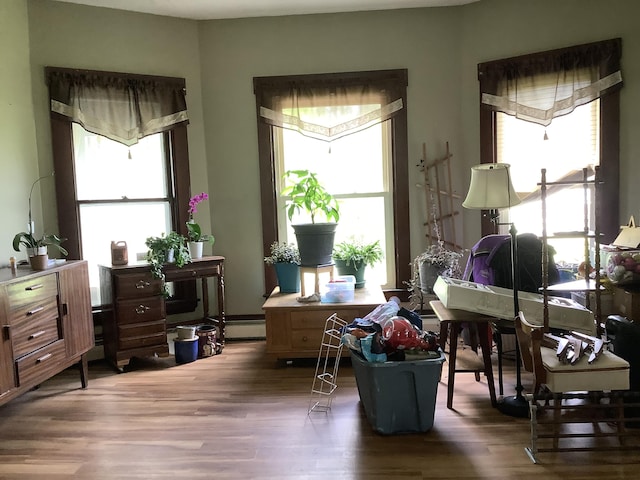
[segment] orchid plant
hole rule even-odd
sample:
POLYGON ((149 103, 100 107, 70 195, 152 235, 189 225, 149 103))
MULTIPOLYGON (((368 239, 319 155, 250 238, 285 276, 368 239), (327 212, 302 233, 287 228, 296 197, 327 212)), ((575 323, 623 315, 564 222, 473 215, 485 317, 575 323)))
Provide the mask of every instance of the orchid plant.
POLYGON ((189 219, 186 223, 188 233, 187 236, 189 241, 194 242, 208 242, 212 245, 215 240, 214 236, 209 234, 203 234, 200 225, 194 221, 194 216, 197 212, 197 205, 209 198, 208 194, 204 192, 196 195, 190 199, 188 212, 189 214, 189 219))

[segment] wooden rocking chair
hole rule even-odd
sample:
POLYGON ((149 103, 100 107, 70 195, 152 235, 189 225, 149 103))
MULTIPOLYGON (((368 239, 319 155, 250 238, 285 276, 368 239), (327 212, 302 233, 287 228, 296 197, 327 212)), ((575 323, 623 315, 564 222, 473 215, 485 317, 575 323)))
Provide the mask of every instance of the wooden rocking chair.
POLYGON ((537 453, 555 451, 583 451, 634 448, 626 446, 625 438, 624 397, 629 396, 629 363, 606 350, 601 352, 595 362, 593 356, 583 355, 573 363, 561 361, 562 356, 554 343, 554 337, 544 332, 544 328, 527 322, 521 311, 515 320, 517 339, 519 344, 524 369, 533 373, 533 392, 525 396, 530 404, 531 446, 524 449, 534 463, 538 463, 537 453), (580 438, 618 437, 618 441, 613 444, 604 445, 600 442, 583 442, 580 438), (553 414, 549 419, 537 414, 550 407, 552 401, 553 414), (540 439, 552 440, 552 447, 537 445, 540 439), (593 424, 593 429, 578 428, 580 424, 593 424), (612 432, 610 427, 600 427, 604 422, 616 426, 612 432), (561 447, 559 439, 567 439, 561 447))

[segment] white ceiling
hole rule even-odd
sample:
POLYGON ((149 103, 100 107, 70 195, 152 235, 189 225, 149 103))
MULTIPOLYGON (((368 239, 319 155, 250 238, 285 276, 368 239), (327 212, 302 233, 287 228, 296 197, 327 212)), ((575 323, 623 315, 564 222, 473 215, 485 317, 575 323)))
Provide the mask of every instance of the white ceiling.
POLYGON ((451 6, 461 5, 475 2, 480 0, 56 0, 56 1, 102 7, 198 20, 290 15, 345 12, 409 8, 451 6))

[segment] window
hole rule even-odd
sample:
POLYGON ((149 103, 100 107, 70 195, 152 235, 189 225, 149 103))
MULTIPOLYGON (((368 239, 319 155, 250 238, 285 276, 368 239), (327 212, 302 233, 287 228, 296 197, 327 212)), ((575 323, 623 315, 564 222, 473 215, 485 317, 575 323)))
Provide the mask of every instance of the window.
MULTIPOLYGON (((529 232, 542 235, 541 201, 538 183, 541 179, 541 169, 545 167, 547 182, 582 179, 582 169, 587 167, 589 176, 593 177, 593 167, 599 164, 599 99, 576 108, 572 113, 557 118, 547 127, 520 119, 500 112, 496 113, 497 161, 511 164, 511 177, 513 185, 522 200, 521 204, 510 208, 508 220, 514 223, 519 232, 529 232)), ((547 233, 583 231, 584 219, 581 207, 584 203, 584 192, 582 186, 574 185, 548 190, 546 217, 547 233)), ((556 253, 555 262, 576 265, 584 261, 584 241, 578 238, 551 241, 556 253)), ((595 214, 590 189, 588 201, 590 224, 592 226, 595 214)))
MULTIPOLYGON (((146 252, 145 238, 174 230, 185 234, 189 199, 189 171, 186 126, 186 105, 176 97, 184 94, 184 79, 61 69, 47 67, 52 103, 51 123, 59 229, 71 259, 85 259, 89 262, 92 303, 95 308, 100 308, 98 264, 111 264, 110 241, 127 241, 130 263, 135 261, 135 252, 146 252), (82 96, 83 88, 104 84, 108 88, 128 87, 137 82, 158 86, 153 90, 169 100, 148 97, 139 107, 137 118, 147 119, 141 126, 127 124, 127 119, 117 119, 112 122, 101 121, 109 114, 101 115, 99 106, 115 104, 117 108, 126 105, 124 98, 108 91, 102 100, 95 91, 93 97, 82 96), (79 94, 66 96, 59 94, 78 89, 79 94), (107 129, 109 124, 118 126, 115 133, 107 129), (152 119, 146 117, 150 111, 156 116, 152 119)), ((180 281, 174 288, 175 297, 166 305, 169 313, 195 310, 195 284, 180 281)))
MULTIPOLYGON (((546 165, 553 173, 549 181, 568 175, 573 169, 599 164, 602 179, 600 229, 603 235, 600 243, 611 243, 619 232, 619 92, 622 85, 620 71, 621 39, 610 40, 490 62, 477 65, 483 102, 480 111, 481 163, 492 163, 503 161, 511 163, 514 185, 519 192, 531 192, 532 182, 540 182, 540 169, 546 165), (563 83, 569 83, 571 74, 577 79, 573 88, 561 102, 552 103, 548 110, 532 109, 518 102, 532 93, 545 93, 561 91, 563 83), (558 88, 548 89, 548 76, 558 77, 558 88), (537 125, 512 117, 521 115, 525 118, 532 114, 537 125), (583 70, 589 70, 589 81, 584 84, 583 70), (544 140, 545 126, 548 140, 544 140), (505 85, 507 92, 502 96, 505 85)), ((535 202, 525 199, 519 214, 515 208, 513 214, 518 215, 523 225, 528 224, 524 217, 528 216, 542 223, 541 213, 535 202)), ((482 235, 496 233, 495 227, 485 215, 482 220, 482 235)), ((571 230, 566 217, 557 216, 562 223, 561 231, 571 230)), ((516 224, 519 231, 524 231, 522 225, 516 224)), ((556 196, 556 200, 560 205, 563 200, 556 196)), ((582 224, 575 230, 582 230, 582 224)))
MULTIPOLYGON (((291 236, 284 208, 284 201, 279 194, 282 187, 282 173, 288 169, 303 168, 315 171, 328 188, 341 201, 341 219, 335 241, 354 235, 369 239, 380 239, 391 267, 389 272, 381 264, 375 277, 393 288, 405 289, 403 282, 410 278, 409 218, 408 209, 408 171, 406 108, 407 70, 383 71, 254 78, 258 117, 258 132, 263 228, 263 247, 266 256, 273 241, 287 241, 291 236), (367 119, 377 115, 377 121, 363 122, 346 136, 341 129, 348 124, 342 116, 355 115, 367 119), (349 92, 357 92, 359 100, 337 101, 334 96, 345 90, 349 99, 349 92), (328 142, 317 139, 331 129, 342 134, 328 142), (293 110, 297 110, 300 116, 292 119, 293 110), (329 122, 324 118, 327 114, 333 116, 329 122), (327 125, 340 125, 332 129, 327 125), (286 122, 286 128, 280 128, 286 122)), ((276 283, 272 269, 265 269, 265 286, 268 294, 276 283)))
MULTIPOLYGON (((293 130, 274 128, 276 143, 276 168, 277 210, 284 213, 287 199, 279 194, 284 186, 282 176, 287 170, 308 169, 317 174, 322 183, 339 201, 341 216, 334 243, 353 238, 364 243, 379 241, 385 255, 385 261, 367 268, 367 277, 372 283, 394 288, 394 266, 392 196, 390 181, 390 158, 389 125, 387 121, 334 141, 330 145, 323 141, 311 138, 293 130)), ((291 223, 286 215, 279 215, 278 237, 288 243, 296 243, 291 223)), ((294 218, 293 223, 306 222, 310 220, 294 218)))

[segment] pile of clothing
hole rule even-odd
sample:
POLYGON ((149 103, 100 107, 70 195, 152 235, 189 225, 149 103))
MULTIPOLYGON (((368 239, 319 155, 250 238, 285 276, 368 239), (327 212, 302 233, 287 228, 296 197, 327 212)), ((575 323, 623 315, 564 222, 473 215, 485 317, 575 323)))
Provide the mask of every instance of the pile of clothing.
POLYGON ((419 315, 400 306, 398 299, 392 298, 391 300, 379 306, 362 319, 357 318, 350 324, 344 327, 341 339, 342 343, 353 351, 357 352, 369 362, 401 361, 411 359, 428 358, 432 355, 439 355, 439 338, 437 333, 422 330, 422 320, 419 315))

